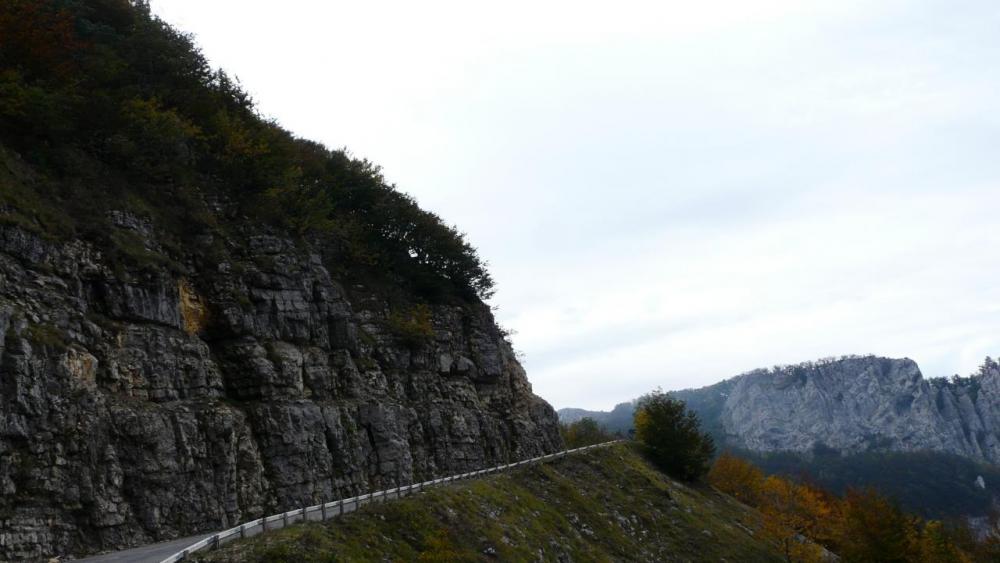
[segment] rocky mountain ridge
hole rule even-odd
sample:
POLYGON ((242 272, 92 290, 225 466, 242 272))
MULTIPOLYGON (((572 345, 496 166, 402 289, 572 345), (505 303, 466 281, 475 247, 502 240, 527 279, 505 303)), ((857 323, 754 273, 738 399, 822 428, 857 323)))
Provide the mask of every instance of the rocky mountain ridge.
MULTIPOLYGON (((1000 464, 1000 366, 989 358, 977 374, 968 378, 924 379, 916 363, 909 359, 892 359, 870 356, 842 358, 753 371, 705 388, 672 392, 699 413, 705 427, 726 445, 758 452, 794 451, 809 452, 817 448, 831 448, 846 454, 868 451, 935 451, 960 455, 974 460, 1000 464)), ((588 413, 600 421, 609 419, 610 413, 588 413)), ((580 418, 584 413, 562 410, 572 417, 580 418)), ((614 419, 623 418, 619 411, 614 419)))
POLYGON ((843 452, 874 450, 946 452, 992 463, 1000 463, 1000 368, 993 362, 986 363, 978 376, 950 381, 942 379, 924 379, 916 363, 909 359, 861 357, 749 373, 740 378, 726 396, 720 419, 729 439, 753 451, 804 451, 824 446, 843 452))

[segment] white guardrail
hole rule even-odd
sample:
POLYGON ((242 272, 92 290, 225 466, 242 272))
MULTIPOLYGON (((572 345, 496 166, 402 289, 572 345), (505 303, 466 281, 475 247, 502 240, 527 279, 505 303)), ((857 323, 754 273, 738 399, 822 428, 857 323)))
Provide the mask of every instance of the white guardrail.
POLYGON ((594 448, 608 446, 621 441, 621 439, 563 451, 486 469, 459 474, 423 482, 370 493, 349 498, 301 508, 253 520, 209 536, 164 559, 161 563, 173 563, 180 561, 201 550, 213 549, 236 539, 254 536, 272 529, 280 529, 295 523, 310 521, 324 521, 355 510, 362 506, 379 500, 383 501, 400 497, 432 486, 507 470, 532 463, 552 460, 574 453, 594 448))

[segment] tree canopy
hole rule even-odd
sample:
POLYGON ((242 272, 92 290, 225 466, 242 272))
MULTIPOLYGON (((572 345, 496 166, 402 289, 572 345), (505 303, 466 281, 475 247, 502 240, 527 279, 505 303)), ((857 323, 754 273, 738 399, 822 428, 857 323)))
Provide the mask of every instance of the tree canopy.
POLYGON ((574 448, 606 442, 616 439, 616 436, 601 426, 594 418, 585 417, 570 424, 560 423, 560 432, 567 447, 574 448))
POLYGON ((651 460, 669 474, 682 480, 695 480, 706 473, 715 450, 713 440, 708 434, 701 431, 698 416, 692 411, 688 410, 683 402, 668 395, 659 390, 655 390, 639 399, 634 416, 635 439, 639 442, 651 460))
MULTIPOLYGON (((487 299, 495 285, 485 265, 463 234, 386 182, 375 164, 297 137, 258 113, 250 96, 222 70, 213 70, 190 37, 155 17, 144 0, 6 0, 0 4, 0 143, 20 154, 46 177, 34 187, 36 199, 69 212, 65 222, 72 234, 86 234, 96 207, 134 203, 160 221, 172 205, 186 226, 210 227, 218 218, 205 201, 226 201, 238 206, 238 212, 301 237, 322 238, 335 250, 337 261, 384 275, 427 296, 458 295, 487 299)), ((52 233, 42 209, 26 206, 27 196, 0 201, 0 212, 8 223, 15 212, 22 222, 52 233)))
POLYGON ((777 475, 767 475, 748 461, 725 452, 714 462, 707 481, 714 487, 759 510, 762 516, 761 536, 778 545, 788 563, 830 560, 822 553, 821 546, 834 553, 844 562, 923 562, 928 563, 994 561, 1000 556, 1000 535, 994 534, 986 538, 977 538, 963 521, 946 522, 927 520, 902 510, 896 502, 871 488, 849 488, 843 495, 837 496, 812 484, 794 481, 777 475))

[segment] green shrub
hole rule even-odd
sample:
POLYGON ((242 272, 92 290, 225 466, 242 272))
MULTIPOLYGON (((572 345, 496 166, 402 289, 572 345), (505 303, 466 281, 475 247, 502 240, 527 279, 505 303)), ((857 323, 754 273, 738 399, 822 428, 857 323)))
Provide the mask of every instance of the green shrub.
POLYGON ((122 127, 115 135, 111 135, 106 142, 108 150, 118 159, 127 163, 126 167, 131 174, 148 181, 176 180, 184 177, 193 158, 194 144, 201 135, 200 129, 173 109, 163 107, 158 100, 131 99, 124 103, 121 110, 122 127))
POLYGON ((66 336, 60 329, 52 325, 33 323, 29 323, 27 330, 27 338, 32 342, 37 345, 58 350, 66 349, 67 345, 66 336))
POLYGON ((606 442, 615 439, 615 435, 603 428, 592 418, 586 417, 569 424, 560 423, 560 433, 563 438, 565 445, 569 448, 574 448, 606 442))
POLYGON ((658 389, 639 399, 634 418, 635 437, 650 460, 667 473, 679 479, 689 481, 698 479, 708 471, 710 462, 715 450, 711 436, 701 431, 697 414, 688 410, 683 402, 667 395, 658 389))
POLYGON ((412 345, 419 345, 427 342, 434 337, 431 312, 430 307, 425 304, 420 304, 403 311, 393 311, 388 318, 388 325, 393 334, 403 339, 412 345))

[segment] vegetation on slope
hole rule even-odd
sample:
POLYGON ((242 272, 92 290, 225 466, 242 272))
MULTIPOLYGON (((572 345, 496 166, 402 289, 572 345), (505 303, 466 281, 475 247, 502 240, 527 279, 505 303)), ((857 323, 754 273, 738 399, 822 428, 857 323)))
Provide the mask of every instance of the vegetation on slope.
MULTIPOLYGON (((753 452, 728 443, 721 416, 727 397, 738 380, 739 376, 702 388, 667 392, 671 396, 684 401, 687 408, 697 413, 703 429, 719 444, 757 465, 766 473, 812 483, 841 496, 850 488, 871 487, 898 502, 903 509, 929 519, 953 519, 971 516, 983 518, 1000 505, 1000 467, 950 453, 930 451, 898 452, 879 449, 847 454, 817 443, 811 451, 753 452), (984 480, 981 487, 976 480, 981 476, 984 480)), ((571 420, 581 417, 592 419, 603 431, 625 435, 632 431, 637 400, 617 405, 611 412, 560 409, 560 418, 571 420)), ((966 377, 936 378, 927 381, 934 387, 962 387, 974 398, 982 379, 993 370, 999 369, 996 361, 988 356, 976 372, 966 377)), ((781 374, 798 377, 806 370, 832 363, 833 358, 789 366, 778 366, 749 373, 781 374)), ((861 356, 843 356, 839 359, 863 358, 861 356)))
POLYGON ((0 165, 0 224, 15 224, 49 238, 83 237, 130 265, 184 268, 167 257, 152 256, 133 241, 114 239, 108 226, 108 210, 128 210, 146 219, 172 237, 165 252, 225 252, 225 248, 193 243, 247 220, 280 229, 285 233, 323 241, 332 258, 328 263, 344 266, 343 275, 368 274, 431 299, 489 297, 494 284, 482 260, 459 232, 384 181, 375 165, 295 136, 258 114, 250 97, 225 72, 213 70, 189 37, 155 17, 144 0, 5 0, 0 3, 0 153, 11 151, 35 173, 15 179, 0 165))
POLYGON ((639 399, 634 418, 635 436, 647 457, 668 474, 682 480, 691 481, 701 478, 708 470, 715 451, 713 439, 708 434, 701 431, 699 417, 695 412, 688 410, 683 402, 668 395, 658 389, 639 399))
POLYGON ((389 503, 365 506, 357 512, 325 523, 299 525, 235 543, 203 557, 209 561, 296 561, 557 561, 571 557, 573 561, 781 561, 772 544, 758 538, 759 514, 731 498, 702 486, 690 486, 671 480, 638 455, 632 446, 621 444, 474 481, 445 486, 389 503))
POLYGON ((602 427, 594 420, 590 418, 584 418, 569 424, 561 423, 559 425, 560 434, 567 448, 576 448, 610 441, 620 437, 609 432, 602 427))
POLYGON ((713 486, 758 509, 764 517, 763 536, 772 539, 781 547, 788 561, 818 561, 821 557, 816 548, 821 545, 838 554, 846 562, 910 562, 943 563, 970 561, 1000 561, 1000 537, 994 535, 978 542, 967 527, 957 524, 946 525, 939 521, 929 521, 905 512, 893 501, 872 489, 849 489, 841 496, 836 496, 812 484, 797 482, 775 475, 766 476, 761 470, 749 462, 729 454, 723 454, 715 462, 708 476, 709 481, 713 486), (816 543, 797 542, 798 535, 808 537, 816 543))
POLYGON ((869 452, 847 455, 818 448, 809 454, 782 452, 763 454, 739 452, 740 456, 752 461, 767 473, 781 475, 798 480, 808 480, 836 494, 842 494, 851 488, 871 487, 899 502, 902 508, 926 518, 943 519, 958 518, 970 515, 987 515, 1000 497, 1000 468, 971 460, 957 455, 939 452, 869 452), (985 489, 979 487, 976 480, 982 475, 985 489))
MULTIPOLYGON (((702 429, 710 435, 716 443, 725 443, 725 433, 722 427, 720 416, 726 396, 739 377, 726 380, 705 388, 670 391, 665 394, 685 402, 687 408, 698 414, 702 429)), ((560 419, 570 423, 583 418, 593 419, 602 427, 609 432, 627 435, 634 430, 634 415, 640 398, 631 401, 619 403, 610 411, 589 411, 584 409, 566 408, 559 410, 560 419)))

